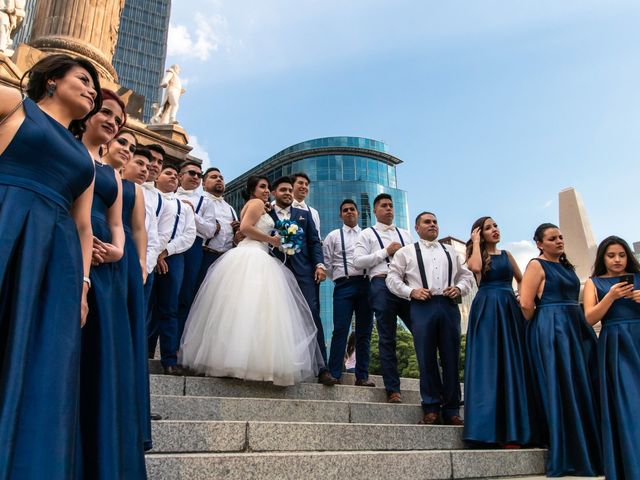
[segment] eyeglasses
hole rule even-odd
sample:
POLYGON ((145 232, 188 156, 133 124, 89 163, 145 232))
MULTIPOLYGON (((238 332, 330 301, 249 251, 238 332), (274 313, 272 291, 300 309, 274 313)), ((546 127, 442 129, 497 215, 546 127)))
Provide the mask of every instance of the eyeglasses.
POLYGON ((192 170, 188 170, 181 173, 186 174, 192 176, 190 177, 201 178, 204 176, 202 174, 196 171, 192 170))

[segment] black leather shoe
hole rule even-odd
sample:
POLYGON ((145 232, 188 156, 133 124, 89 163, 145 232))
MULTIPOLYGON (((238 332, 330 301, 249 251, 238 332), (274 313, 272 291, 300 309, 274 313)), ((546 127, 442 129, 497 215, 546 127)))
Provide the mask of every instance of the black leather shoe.
POLYGON ((155 421, 162 420, 163 417, 159 414, 151 412, 150 417, 151 420, 155 421))
POLYGON ((357 379, 354 384, 355 386, 374 387, 375 387, 375 383, 367 378, 368 379, 357 379))
POLYGON ((333 386, 339 383, 340 383, 340 381, 334 377, 333 377, 329 371, 324 371, 318 375, 318 383, 320 383, 326 386, 333 386))
POLYGON ((168 375, 175 375, 180 376, 178 375, 184 375, 177 365, 171 365, 169 366, 164 367, 164 373, 168 375))

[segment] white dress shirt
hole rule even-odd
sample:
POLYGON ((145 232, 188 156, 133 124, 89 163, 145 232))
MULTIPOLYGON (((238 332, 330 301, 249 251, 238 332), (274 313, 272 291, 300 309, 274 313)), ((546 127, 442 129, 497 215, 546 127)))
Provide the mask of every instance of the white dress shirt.
POLYGON ((370 278, 381 274, 387 274, 389 269, 387 259, 391 260, 386 249, 394 241, 402 244, 400 236, 406 245, 412 244, 412 238, 410 233, 406 230, 398 228, 393 225, 388 226, 377 222, 373 227, 381 238, 384 248, 381 248, 378 240, 371 228, 366 228, 362 230, 358 237, 354 251, 354 267, 361 269, 366 269, 367 273, 370 278))
MULTIPOLYGON (((464 266, 459 256, 450 245, 443 245, 436 241, 430 242, 421 239, 419 243, 424 265, 428 286, 432 295, 442 295, 445 288, 449 287, 448 262, 446 254, 442 247, 446 248, 452 260, 452 266, 451 285, 459 288, 462 296, 466 295, 471 290, 474 277, 471 271, 464 266)), ((401 298, 410 299, 411 290, 415 289, 424 288, 421 277, 414 244, 409 244, 396 252, 391 263, 386 281, 387 286, 392 293, 401 298)))
POLYGON ((145 204, 145 226, 147 229, 148 240, 147 247, 147 272, 152 273, 156 265, 158 256, 164 249, 169 240, 172 230, 173 224, 173 220, 170 213, 164 207, 164 201, 160 204, 160 208, 158 209, 159 200, 161 195, 152 182, 147 182, 142 185, 145 204))
POLYGON ((292 207, 300 209, 309 211, 310 212, 316 228, 318 232, 318 236, 322 239, 320 231, 320 221, 319 212, 314 208, 307 205, 304 200, 300 202, 294 199, 292 205, 292 207))
POLYGON ((215 210, 213 204, 213 200, 196 190, 186 190, 179 186, 177 196, 182 200, 188 200, 193 206, 197 235, 204 239, 214 237, 216 229, 216 223, 215 210))
POLYGON ((324 263, 327 269, 327 275, 334 281, 347 276, 359 276, 364 275, 363 269, 357 269, 353 264, 354 252, 357 239, 362 229, 357 225, 352 228, 344 224, 340 229, 332 230, 326 237, 323 242, 324 263), (344 238, 344 258, 343 256, 342 239, 340 233, 342 231, 344 238), (348 273, 345 273, 344 263, 346 259, 348 273))
POLYGON ((205 191, 205 196, 211 200, 212 202, 216 223, 221 225, 218 233, 213 235, 205 239, 204 245, 208 248, 218 252, 225 252, 233 248, 233 241, 234 233, 230 223, 239 219, 234 209, 221 197, 217 197, 205 191))
POLYGON ((175 193, 162 193, 164 208, 169 212, 173 220, 169 240, 165 247, 169 256, 182 253, 189 249, 192 246, 196 236, 196 228, 194 214, 191 208, 183 203, 175 193))

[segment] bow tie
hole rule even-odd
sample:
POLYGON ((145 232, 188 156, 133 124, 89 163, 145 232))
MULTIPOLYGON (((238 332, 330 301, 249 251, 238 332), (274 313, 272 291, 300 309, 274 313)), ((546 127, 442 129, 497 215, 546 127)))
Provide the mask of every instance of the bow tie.
POLYGON ((175 198, 175 194, 173 192, 163 193, 165 192, 160 192, 161 195, 167 200, 172 200, 175 198))
POLYGON ((218 197, 214 195, 210 194, 209 193, 209 198, 213 200, 213 201, 222 202, 224 201, 223 197, 218 197))
POLYGON ((396 230, 396 226, 392 224, 390 225, 380 224, 380 228, 381 227, 383 232, 389 231, 392 230, 396 230))
POLYGON ((154 182, 145 182, 141 185, 144 189, 145 188, 152 191, 156 189, 155 188, 154 182))
POLYGON ((292 204, 292 207, 297 208, 299 208, 307 210, 308 208, 305 202, 303 201, 300 202, 296 200, 294 200, 292 204))
POLYGON ((177 194, 181 195, 185 195, 189 196, 193 195, 196 191, 197 190, 187 190, 181 187, 179 187, 177 191, 177 194))
POLYGON ((288 208, 282 208, 276 207, 276 213, 280 215, 286 216, 290 216, 290 209, 288 208))
POLYGON ((423 244, 424 244, 426 248, 437 248, 440 244, 439 242, 435 241, 421 240, 423 244))

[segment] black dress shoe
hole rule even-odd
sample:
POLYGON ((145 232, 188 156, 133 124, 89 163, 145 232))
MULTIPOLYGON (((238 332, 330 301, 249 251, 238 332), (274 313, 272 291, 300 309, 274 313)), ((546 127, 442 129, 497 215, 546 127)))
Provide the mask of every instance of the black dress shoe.
POLYGON ((151 420, 155 421, 162 420, 163 417, 160 414, 151 412, 150 417, 151 420))
POLYGON ((320 383, 326 386, 333 386, 339 383, 340 383, 340 381, 334 377, 333 377, 329 371, 324 371, 319 374, 318 379, 318 383, 320 383))
POLYGON ((355 386, 374 387, 375 387, 375 383, 367 378, 365 379, 357 379, 354 384, 355 386))
POLYGON ((175 375, 180 376, 178 375, 183 375, 182 371, 180 370, 178 366, 174 365, 170 365, 170 366, 163 367, 164 369, 164 373, 168 375, 175 375))

